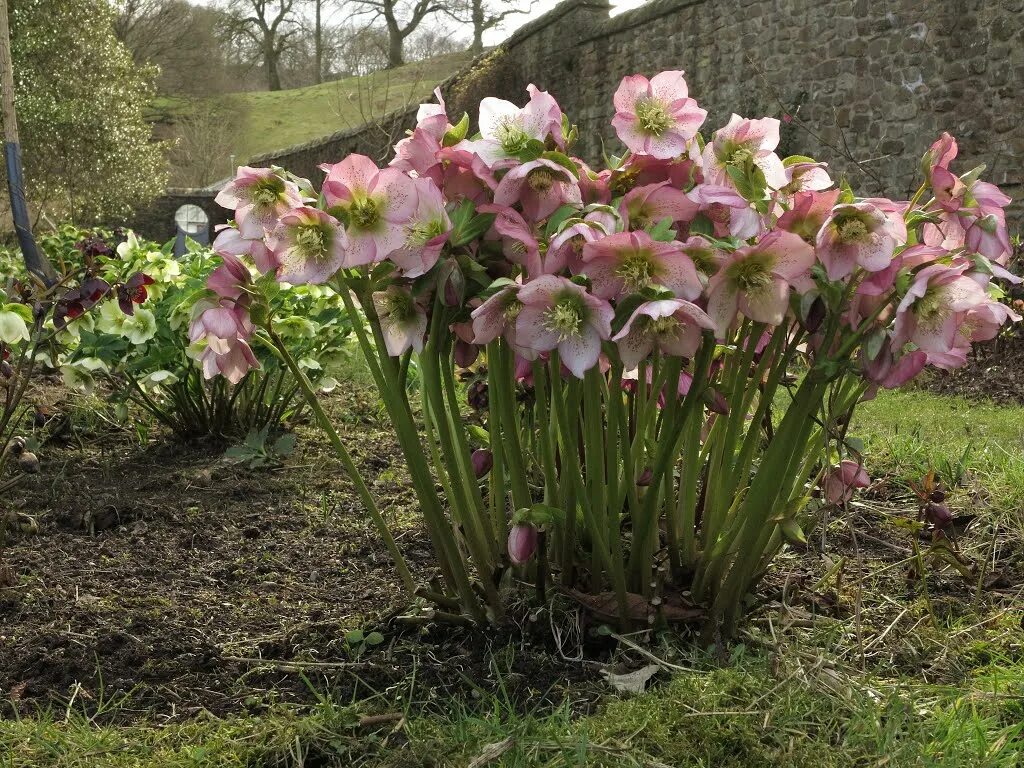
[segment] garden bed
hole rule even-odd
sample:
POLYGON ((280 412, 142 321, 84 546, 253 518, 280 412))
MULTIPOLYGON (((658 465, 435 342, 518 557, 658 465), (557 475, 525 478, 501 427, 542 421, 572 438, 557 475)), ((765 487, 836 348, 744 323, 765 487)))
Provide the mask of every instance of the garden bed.
MULTIPOLYGON (((508 628, 488 632, 462 627, 402 624, 395 619, 406 605, 386 554, 337 465, 315 433, 300 425, 300 450, 288 460, 288 471, 251 471, 222 462, 222 446, 176 444, 156 435, 142 448, 133 433, 85 416, 86 410, 67 410, 72 426, 43 449, 44 471, 13 492, 16 507, 39 518, 39 534, 15 539, 6 556, 19 581, 0 602, 0 693, 22 713, 79 708, 100 722, 187 722, 204 711, 220 716, 261 713, 283 703, 306 708, 322 700, 364 701, 368 711, 387 711, 405 696, 423 706, 442 700, 471 708, 498 694, 514 709, 530 711, 571 701, 574 712, 589 713, 608 689, 600 669, 627 670, 651 661, 641 653, 588 632, 588 619, 566 601, 555 601, 556 618, 523 604, 508 628), (362 653, 344 640, 351 629, 380 630, 385 642, 362 653)), ((963 653, 943 653, 949 634, 932 626, 913 567, 912 540, 898 522, 914 519, 917 504, 901 480, 878 478, 846 519, 833 519, 824 551, 789 551, 759 589, 760 603, 744 631, 744 641, 765 644, 834 635, 829 653, 883 676, 897 669, 932 683, 959 684, 972 673, 963 653)), ((940 627, 972 625, 980 605, 994 632, 980 624, 960 639, 1005 655, 1023 652, 1004 627, 1024 580, 1018 529, 979 521, 959 534, 958 549, 969 563, 990 562, 976 584, 947 568, 928 568, 930 603, 940 627)), ((415 505, 395 444, 375 416, 376 404, 363 389, 328 399, 354 455, 368 473, 385 512, 400 527, 399 543, 419 578, 428 578, 429 544, 415 522, 415 505)), ((959 508, 970 505, 974 477, 956 495, 959 508)), ((719 664, 731 652, 718 649, 719 664)), ((666 653, 660 641, 649 648, 666 653)))

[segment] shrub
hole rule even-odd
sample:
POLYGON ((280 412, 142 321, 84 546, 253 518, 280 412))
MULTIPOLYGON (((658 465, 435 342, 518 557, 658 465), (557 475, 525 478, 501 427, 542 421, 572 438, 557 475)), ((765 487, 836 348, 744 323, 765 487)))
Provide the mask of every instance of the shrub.
POLYGON ((442 104, 422 106, 417 126, 385 170, 357 154, 329 167, 320 191, 279 169, 242 168, 218 199, 235 212, 236 227, 219 238, 234 279, 210 280, 221 301, 200 315, 199 337, 209 338, 207 371, 247 365, 250 341, 271 341, 299 380, 303 393, 344 463, 411 591, 412 578, 369 491, 282 339, 272 304, 277 282, 332 285, 352 314, 361 306, 369 326, 355 325, 356 335, 403 449, 443 580, 443 594, 429 594, 441 608, 485 621, 502 617, 509 567, 531 577, 541 595, 552 578, 599 616, 630 626, 708 615, 710 631, 733 633, 748 594, 787 542, 798 545, 823 512, 868 482, 859 445, 845 435, 853 409, 879 387, 899 387, 928 365, 949 369, 964 363, 970 343, 992 337, 1012 317, 992 277, 1007 277, 1006 197, 973 170, 959 177, 950 170, 957 143, 945 134, 924 157, 925 179, 910 202, 857 198, 846 185, 835 189, 824 162, 777 155, 779 121, 734 117, 707 141, 698 133, 706 114, 687 93, 680 71, 629 77, 618 87, 613 125, 629 151, 598 172, 570 154, 577 133, 551 96, 532 87, 526 108, 490 98, 480 103, 480 134, 467 139, 468 116, 452 126, 442 104), (414 354, 421 374, 417 410, 403 382, 414 354), (469 368, 471 415, 462 406, 456 368, 469 368), (240 257, 248 257, 265 276, 252 280, 240 257))

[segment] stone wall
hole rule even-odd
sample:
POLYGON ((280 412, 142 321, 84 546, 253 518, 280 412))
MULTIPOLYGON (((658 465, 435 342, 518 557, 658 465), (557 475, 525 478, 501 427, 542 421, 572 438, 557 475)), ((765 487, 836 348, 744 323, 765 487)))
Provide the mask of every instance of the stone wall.
POLYGON ((908 197, 918 184, 918 160, 930 143, 944 130, 960 140, 962 171, 985 162, 988 177, 1018 200, 1015 210, 1020 225, 1024 190, 1024 0, 651 0, 636 10, 611 18, 591 0, 560 5, 571 10, 549 25, 539 19, 506 44, 522 89, 529 81, 552 92, 581 129, 580 154, 591 161, 600 157, 602 137, 609 148, 619 147, 610 126, 612 95, 622 76, 674 68, 685 70, 691 96, 710 112, 704 134, 725 123, 732 111, 748 117, 792 115, 783 132, 783 150, 824 158, 860 192, 908 197))
POLYGON ((204 210, 210 220, 210 234, 212 238, 214 226, 227 223, 230 212, 215 203, 216 190, 171 188, 144 208, 139 209, 126 221, 118 223, 134 230, 139 235, 159 243, 163 243, 177 235, 174 214, 184 204, 194 204, 204 210))
MULTIPOLYGON (((664 69, 685 69, 691 95, 709 112, 705 135, 726 122, 733 111, 747 117, 790 116, 783 128, 783 152, 807 154, 829 161, 836 177, 846 175, 858 193, 908 198, 919 182, 917 161, 942 130, 954 134, 961 144, 960 170, 985 162, 988 177, 1016 199, 1011 213, 1018 228, 1024 221, 1024 112, 1020 92, 1024 79, 1024 0, 651 0, 636 10, 611 18, 606 0, 567 0, 519 30, 509 40, 442 85, 454 121, 465 110, 474 118, 480 98, 492 95, 523 103, 528 82, 552 92, 582 131, 577 153, 592 163, 599 161, 603 144, 611 152, 621 150, 610 126, 613 93, 622 77, 639 71, 650 75, 664 69)), ((277 164, 317 181, 322 175, 316 166, 358 151, 384 161, 392 144, 414 123, 415 107, 391 114, 380 123, 253 159, 251 165, 277 164)))

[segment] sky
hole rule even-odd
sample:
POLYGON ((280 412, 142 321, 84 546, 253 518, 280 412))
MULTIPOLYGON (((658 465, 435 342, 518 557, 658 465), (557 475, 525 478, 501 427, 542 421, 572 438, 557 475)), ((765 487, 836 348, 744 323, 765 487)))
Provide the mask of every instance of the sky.
MULTIPOLYGON (((498 44, 510 35, 520 26, 538 17, 551 10, 558 4, 557 0, 539 0, 534 6, 530 13, 510 16, 499 30, 489 30, 484 37, 485 45, 491 45, 498 44)), ((645 0, 610 0, 613 7, 612 15, 637 7, 643 4, 645 0)), ((343 17, 346 12, 343 8, 331 14, 331 20, 335 21, 343 17)), ((217 5, 219 0, 192 0, 204 5, 217 5)), ((464 34, 467 39, 471 38, 471 30, 467 29, 464 34)), ((451 24, 450 20, 445 17, 445 24, 451 24)), ((527 4, 529 0, 522 0, 523 4, 527 4)))
MULTIPOLYGON (((533 19, 538 17, 551 10, 558 4, 557 0, 540 0, 528 15, 517 15, 510 17, 500 30, 487 32, 484 37, 485 45, 494 45, 501 42, 520 26, 533 19)), ((610 0, 613 7, 612 15, 637 7, 643 4, 645 0, 610 0)))

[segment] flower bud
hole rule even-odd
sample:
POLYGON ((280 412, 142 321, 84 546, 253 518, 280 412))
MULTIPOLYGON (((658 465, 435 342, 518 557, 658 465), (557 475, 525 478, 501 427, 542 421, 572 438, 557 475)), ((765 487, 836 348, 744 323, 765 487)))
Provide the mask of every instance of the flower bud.
POLYGON ((652 469, 648 467, 644 469, 637 479, 636 484, 642 487, 646 487, 650 485, 653 475, 652 469))
POLYGON ((930 500, 935 503, 940 504, 945 501, 946 496, 945 492, 939 489, 935 489, 930 495, 930 500))
POLYGON ((14 369, 8 361, 4 360, 0 362, 0 373, 4 378, 9 379, 14 376, 14 369))
POLYGON ((493 466, 493 454, 491 450, 487 449, 478 449, 473 452, 471 456, 471 461, 475 475, 478 479, 483 477, 490 471, 493 466))
POLYGON ((953 516, 948 506, 941 503, 929 503, 925 509, 925 519, 936 528, 943 529, 948 526, 951 521, 953 516))
POLYGON ((533 524, 520 524, 512 527, 508 539, 508 554, 513 564, 520 565, 530 560, 537 550, 539 534, 538 530, 533 524))
POLYGON ((15 436, 11 438, 8 447, 9 453, 15 456, 20 456, 24 451, 26 447, 26 439, 20 436, 15 436))
POLYGON ((476 345, 457 339, 454 346, 454 358, 456 365, 462 368, 467 368, 474 363, 479 354, 479 349, 476 345))

